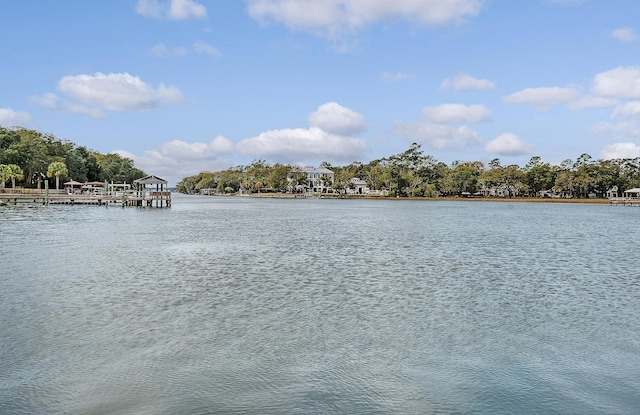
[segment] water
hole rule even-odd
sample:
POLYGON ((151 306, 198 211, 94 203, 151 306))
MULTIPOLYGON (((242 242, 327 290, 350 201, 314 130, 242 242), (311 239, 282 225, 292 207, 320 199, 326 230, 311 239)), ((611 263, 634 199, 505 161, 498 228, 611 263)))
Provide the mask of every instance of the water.
POLYGON ((0 209, 0 414, 578 414, 638 414, 640 406, 640 209, 599 205, 399 201, 292 200, 176 196, 171 210, 88 206, 6 206, 0 209))

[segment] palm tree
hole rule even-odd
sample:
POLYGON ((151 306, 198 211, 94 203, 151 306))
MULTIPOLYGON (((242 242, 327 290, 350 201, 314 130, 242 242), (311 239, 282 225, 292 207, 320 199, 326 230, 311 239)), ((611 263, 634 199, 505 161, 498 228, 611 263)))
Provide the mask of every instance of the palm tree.
POLYGON ((60 189, 59 188, 59 180, 60 176, 68 176, 68 171, 67 166, 62 162, 53 162, 48 166, 47 173, 47 177, 51 178, 55 176, 56 180, 56 190, 60 189))
POLYGON ((3 189, 5 186, 5 182, 11 178, 8 175, 8 166, 4 164, 0 164, 0 179, 2 187, 3 189))
POLYGON ((15 183, 16 179, 23 179, 24 175, 23 171, 21 167, 15 164, 10 164, 4 166, 2 170, 2 178, 3 184, 7 180, 11 179, 12 183, 12 188, 15 189, 15 183))

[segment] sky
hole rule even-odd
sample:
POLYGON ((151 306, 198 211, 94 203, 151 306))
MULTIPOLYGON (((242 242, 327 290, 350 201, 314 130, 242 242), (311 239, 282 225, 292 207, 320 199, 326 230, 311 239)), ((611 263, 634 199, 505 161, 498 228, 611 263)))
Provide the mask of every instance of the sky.
POLYGON ((0 126, 32 128, 102 153, 116 152, 133 159, 137 167, 175 183, 183 177, 261 161, 318 166, 323 160, 339 167, 355 161, 366 162, 406 151, 414 141, 439 161, 490 161, 498 157, 503 165, 525 165, 533 155, 553 164, 588 153, 595 159, 640 157, 640 0, 63 0, 1 1, 0 126))

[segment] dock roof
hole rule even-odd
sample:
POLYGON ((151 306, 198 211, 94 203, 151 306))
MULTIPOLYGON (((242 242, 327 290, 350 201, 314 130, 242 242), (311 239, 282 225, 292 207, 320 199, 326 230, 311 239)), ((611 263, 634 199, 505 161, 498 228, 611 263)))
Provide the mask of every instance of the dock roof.
POLYGON ((136 180, 134 180, 134 183, 143 184, 166 184, 169 182, 166 180, 153 175, 150 175, 136 180))

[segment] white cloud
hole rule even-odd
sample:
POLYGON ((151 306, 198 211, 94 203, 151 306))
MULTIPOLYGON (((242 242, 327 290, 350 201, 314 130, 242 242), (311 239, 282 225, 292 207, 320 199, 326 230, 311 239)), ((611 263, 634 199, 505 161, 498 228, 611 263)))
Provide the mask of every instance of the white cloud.
POLYGON ((391 82, 404 81, 412 78, 414 76, 406 73, 397 73, 393 74, 388 72, 384 72, 381 76, 382 81, 391 82))
POLYGON ((308 30, 334 38, 339 38, 342 34, 360 30, 366 26, 389 18, 398 17, 430 25, 438 25, 450 23, 478 14, 482 4, 480 0, 398 0, 394 1, 382 0, 325 0, 319 1, 297 0, 248 0, 248 11, 251 17, 262 22, 271 20, 282 23, 290 28, 308 30))
POLYGON ((547 108, 551 106, 562 104, 569 104, 579 98, 580 94, 579 88, 571 86, 572 87, 552 87, 528 88, 502 98, 505 104, 514 105, 518 104, 533 105, 540 108, 547 108))
POLYGON ((574 109, 599 108, 613 107, 620 103, 616 99, 600 97, 588 96, 582 96, 569 104, 570 107, 574 109))
POLYGON ((192 18, 203 18, 207 17, 207 11, 206 7, 192 0, 171 0, 167 1, 159 0, 138 0, 136 7, 136 12, 141 15, 150 18, 176 20, 186 20, 192 18))
POLYGON ((610 33, 612 37, 619 40, 623 42, 632 42, 634 41, 638 38, 632 28, 619 28, 614 30, 610 33))
POLYGON ((208 143, 199 142, 193 143, 189 143, 179 140, 174 140, 163 144, 158 151, 161 155, 181 160, 191 160, 213 158, 222 154, 229 154, 233 152, 234 146, 232 142, 223 136, 218 136, 208 143))
POLYGON ((218 49, 211 45, 201 41, 199 41, 194 43, 193 48, 196 53, 208 55, 215 58, 219 58, 222 54, 221 53, 218 49))
POLYGON ((283 162, 336 160, 337 161, 350 161, 360 158, 368 149, 368 145, 364 140, 352 137, 338 135, 327 132, 318 127, 313 126, 308 128, 270 130, 262 133, 257 136, 243 140, 237 144, 237 148, 241 154, 277 159, 283 162))
POLYGON ((604 135, 629 138, 632 137, 640 137, 640 129, 636 123, 630 122, 623 122, 612 124, 605 122, 601 122, 594 127, 594 131, 600 134, 604 135))
POLYGON ((308 120, 311 128, 289 128, 270 130, 253 137, 242 140, 236 146, 236 150, 241 154, 274 159, 280 162, 289 162, 351 161, 361 158, 369 149, 368 145, 365 140, 353 136, 365 130, 364 116, 335 102, 330 102, 319 106, 317 110, 310 114, 308 120))
POLYGON ((489 80, 475 78, 465 73, 459 73, 453 77, 445 79, 440 86, 440 90, 469 91, 480 91, 494 89, 495 87, 495 83, 489 80))
POLYGON ((596 74, 592 82, 592 92, 597 95, 623 99, 633 99, 640 98, 640 67, 624 67, 620 66, 611 70, 596 74))
POLYGON ((615 109, 612 115, 615 118, 634 118, 640 121, 640 101, 634 101, 632 102, 628 102, 615 108, 615 109))
POLYGON ((93 75, 84 74, 64 77, 58 82, 57 89, 69 97, 69 101, 59 104, 56 97, 52 94, 46 94, 36 99, 45 105, 55 105, 56 108, 73 112, 80 112, 95 116, 104 116, 104 110, 115 111, 135 111, 155 109, 167 103, 184 103, 184 97, 180 90, 174 87, 168 87, 162 84, 155 88, 145 83, 138 77, 125 73, 113 73, 107 74, 97 73, 93 75))
POLYGON ((530 154, 535 148, 535 146, 524 142, 516 135, 511 133, 503 133, 494 139, 486 144, 484 148, 486 152, 496 154, 508 156, 530 154))
POLYGON ((452 103, 453 104, 444 104, 437 106, 426 107, 423 111, 429 120, 435 123, 455 123, 468 122, 475 123, 485 121, 491 119, 491 111, 482 105, 470 105, 470 106, 452 103))
POLYGON ((228 167, 228 162, 222 158, 234 152, 234 143, 222 136, 218 136, 209 142, 200 142, 190 143, 179 140, 175 140, 162 144, 159 148, 146 151, 139 156, 123 150, 114 151, 122 156, 134 160, 135 166, 150 174, 158 175, 174 183, 182 177, 196 174, 202 171, 213 171, 228 167))
POLYGON ((18 126, 22 126, 30 122, 32 118, 30 114, 26 112, 17 112, 10 108, 0 108, 0 125, 7 127, 18 126))
POLYGON ((319 106, 317 110, 310 115, 308 120, 310 125, 321 129, 327 132, 342 135, 352 135, 364 131, 365 127, 365 120, 363 115, 348 108, 342 106, 335 102, 330 102, 319 106))
POLYGON ((461 149, 478 144, 481 140, 477 132, 473 131, 468 126, 453 127, 441 124, 425 123, 405 123, 397 120, 396 125, 396 134, 405 140, 422 143, 434 150, 456 150, 461 149))
POLYGON ((640 157, 640 146, 631 142, 622 142, 609 145, 602 149, 601 154, 602 159, 616 159, 635 158, 640 157))

